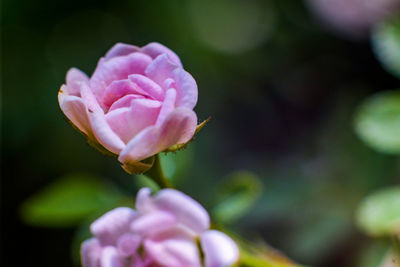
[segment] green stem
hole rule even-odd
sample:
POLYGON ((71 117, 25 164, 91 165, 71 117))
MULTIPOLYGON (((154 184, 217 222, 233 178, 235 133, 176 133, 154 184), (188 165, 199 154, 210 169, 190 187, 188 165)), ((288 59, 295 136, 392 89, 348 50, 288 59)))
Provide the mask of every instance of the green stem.
POLYGON ((150 178, 159 185, 160 188, 173 188, 173 186, 166 176, 165 176, 163 171, 162 168, 159 155, 158 154, 153 157, 155 157, 153 165, 146 173, 143 173, 150 178))
POLYGON ((393 249, 395 254, 398 259, 399 261, 400 259, 400 241, 398 237, 396 236, 392 236, 393 244, 393 249))

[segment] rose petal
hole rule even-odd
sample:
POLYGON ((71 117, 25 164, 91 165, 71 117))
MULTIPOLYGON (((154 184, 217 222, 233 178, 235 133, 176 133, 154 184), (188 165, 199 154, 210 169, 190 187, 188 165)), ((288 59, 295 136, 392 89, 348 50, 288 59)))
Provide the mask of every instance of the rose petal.
POLYGON ((92 238, 87 240, 82 243, 80 251, 81 255, 81 262, 83 267, 98 267, 100 262, 101 252, 102 254, 102 248, 99 243, 99 242, 96 238, 92 238))
POLYGON ((135 255, 131 256, 131 261, 129 267, 150 267, 151 265, 145 261, 143 261, 139 254, 133 254, 135 255))
POLYGON ((105 115, 101 112, 94 112, 89 114, 90 122, 94 135, 100 144, 104 146, 108 150, 115 154, 119 154, 125 147, 124 143, 121 139, 111 128, 107 123, 105 115))
POLYGON ((156 126, 160 126, 165 120, 170 113, 175 109, 176 94, 176 90, 172 88, 166 92, 165 98, 162 105, 159 115, 156 122, 156 126))
POLYGON ((123 259, 120 256, 116 248, 112 246, 108 246, 103 249, 101 257, 101 267, 123 267, 124 265, 123 259))
POLYGON ((113 103, 109 109, 108 113, 109 113, 114 110, 122 108, 129 108, 131 105, 132 100, 138 99, 142 99, 145 98, 141 95, 132 94, 124 96, 113 103))
POLYGON ((143 214, 132 222, 131 226, 131 230, 136 234, 144 235, 155 234, 160 231, 162 231, 175 225, 175 217, 171 214, 167 212, 159 211, 154 211, 147 214, 143 214))
POLYGON ((117 43, 106 53, 105 58, 107 60, 117 56, 124 56, 135 52, 139 52, 140 48, 136 46, 123 43, 117 43))
POLYGON ((160 111, 161 103, 157 101, 148 99, 135 99, 131 101, 131 106, 128 108, 122 108, 114 110, 110 112, 106 115, 106 119, 112 130, 127 144, 134 136, 145 128, 149 126, 154 125, 156 121, 160 111))
POLYGON ((156 42, 152 42, 141 48, 141 51, 144 53, 149 55, 154 59, 158 56, 165 53, 167 54, 170 60, 181 67, 182 67, 182 64, 179 58, 176 53, 171 50, 165 46, 161 44, 156 42))
POLYGON ((130 233, 126 233, 120 237, 117 242, 117 247, 119 252, 122 256, 126 257, 130 256, 135 253, 139 246, 141 241, 141 239, 138 235, 134 235, 130 233))
POLYGON ((171 112, 162 125, 158 128, 155 126, 150 126, 139 133, 132 139, 120 153, 118 160, 122 163, 128 163, 131 161, 135 162, 142 160, 158 153, 177 143, 183 143, 189 140, 194 134, 197 124, 197 118, 195 113, 191 110, 184 108, 179 108, 171 112))
POLYGON ((165 211, 175 216, 177 223, 181 224, 196 234, 199 235, 209 228, 210 224, 210 220, 207 212, 200 204, 190 197, 179 191, 172 189, 163 189, 155 196, 153 201, 153 205, 159 210, 165 211))
POLYGON ((87 75, 78 69, 74 68, 72 68, 67 72, 66 79, 67 88, 66 92, 67 94, 76 96, 80 96, 80 84, 83 83, 88 83, 89 79, 87 75))
POLYGON ((101 109, 101 108, 94 95, 89 87, 87 83, 82 83, 80 87, 80 93, 81 97, 90 111, 94 112, 95 111, 100 111, 101 109))
POLYGON ((194 108, 197 102, 198 96, 198 90, 196 82, 192 76, 187 72, 180 68, 178 68, 173 71, 173 78, 175 81, 174 85, 177 91, 177 98, 176 107, 185 107, 190 109, 194 108))
POLYGON ((63 112, 68 119, 81 131, 89 137, 94 139, 93 133, 91 127, 89 120, 87 109, 86 105, 80 97, 68 95, 65 95, 64 91, 65 89, 65 85, 61 87, 61 88, 58 94, 58 98, 60 107, 63 112))
POLYGON ((194 240, 182 230, 178 228, 163 232, 151 238, 144 241, 144 247, 149 256, 160 265, 166 267, 201 267, 199 251, 196 244, 194 240))
POLYGON ((151 189, 146 187, 141 189, 140 189, 138 193, 137 192, 136 203, 136 210, 137 210, 139 214, 141 214, 150 210, 151 208, 151 189))
POLYGON ((105 91, 108 85, 110 85, 112 81, 118 80, 127 79, 130 74, 144 74, 146 69, 152 61, 151 57, 142 53, 132 53, 125 56, 120 56, 114 57, 106 61, 104 60, 100 60, 96 69, 93 75, 90 80, 90 85, 96 97, 99 101, 102 100, 105 91))
POLYGON ((160 138, 159 143, 160 151, 164 150, 171 146, 175 144, 184 143, 190 140, 193 136, 197 126, 197 117, 194 111, 186 108, 177 108, 170 113, 163 123, 160 128, 160 138))
POLYGON ((146 95, 148 95, 154 99, 157 100, 162 100, 164 96, 164 92, 162 88, 157 84, 153 81, 145 76, 137 74, 133 74, 129 76, 129 80, 135 84, 141 89, 147 93, 146 95))
POLYGON ((172 61, 169 58, 167 54, 163 54, 154 59, 153 61, 147 68, 145 71, 146 76, 148 77, 157 83, 161 86, 163 85, 164 81, 168 78, 172 78, 173 74, 173 71, 177 68, 181 68, 172 61))
POLYGON ((129 162, 136 162, 147 158, 159 152, 158 147, 159 133, 159 129, 154 126, 150 126, 145 129, 136 135, 125 147, 120 153, 118 159, 122 163, 129 164, 129 162))
POLYGON ((214 230, 210 230, 201 235, 201 245, 204 252, 205 258, 205 267, 227 267, 232 265, 238 260, 239 256, 239 250, 237 246, 233 240, 225 234, 219 231, 214 230))
POLYGON ((102 245, 115 245, 119 237, 123 234, 129 231, 130 225, 137 213, 133 210, 129 208, 125 207, 119 207, 121 208, 116 208, 108 212, 91 224, 90 229, 92 234, 97 237, 102 245))
POLYGON ((103 97, 102 102, 106 108, 109 108, 114 102, 127 95, 132 94, 145 96, 149 96, 148 93, 138 87, 138 86, 127 79, 123 80, 121 80, 113 81, 107 88, 104 93, 103 97))
POLYGON ((169 78, 165 80, 163 84, 163 89, 166 91, 171 88, 173 88, 175 81, 173 80, 175 79, 169 78))

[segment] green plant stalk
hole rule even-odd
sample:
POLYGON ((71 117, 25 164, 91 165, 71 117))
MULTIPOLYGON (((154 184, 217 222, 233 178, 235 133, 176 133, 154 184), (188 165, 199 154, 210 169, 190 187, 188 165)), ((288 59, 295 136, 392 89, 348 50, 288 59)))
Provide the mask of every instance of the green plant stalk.
POLYGON ((396 236, 392 236, 393 246, 393 251, 399 261, 400 261, 400 241, 398 237, 396 236))
POLYGON ((160 158, 158 153, 157 155, 153 156, 155 157, 153 165, 148 171, 144 173, 147 176, 153 180, 160 188, 160 189, 167 188, 173 188, 172 184, 165 175, 162 169, 160 158))

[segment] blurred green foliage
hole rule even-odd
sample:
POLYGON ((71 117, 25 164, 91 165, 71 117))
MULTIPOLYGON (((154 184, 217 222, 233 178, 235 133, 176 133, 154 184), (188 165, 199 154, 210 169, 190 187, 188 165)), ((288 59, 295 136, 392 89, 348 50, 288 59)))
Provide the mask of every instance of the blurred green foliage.
POLYGON ((374 236, 385 236, 398 235, 400 232, 400 186, 380 190, 367 197, 361 204, 357 213, 357 221, 359 226, 366 232, 374 236))
POLYGON ((361 106, 358 111, 355 118, 355 129, 356 131, 363 141, 378 151, 385 153, 400 154, 400 90, 396 91, 391 91, 381 92, 368 98, 361 106))
POLYGON ((48 227, 61 227, 74 226, 78 225, 90 217, 94 218, 124 202, 125 197, 116 190, 102 182, 99 178, 84 174, 72 174, 56 180, 44 188, 37 194, 28 199, 21 208, 21 214, 23 219, 28 223, 34 225, 48 227))
POLYGON ((228 176, 219 186, 221 188, 215 198, 215 206, 212 213, 217 222, 224 224, 234 223, 239 217, 245 216, 247 211, 251 210, 254 204, 261 195, 263 185, 257 176, 247 171, 238 171, 228 176))
POLYGON ((373 31, 372 36, 372 44, 375 52, 384 67, 391 73, 399 78, 400 78, 400 17, 396 17, 380 23, 376 25, 373 31))

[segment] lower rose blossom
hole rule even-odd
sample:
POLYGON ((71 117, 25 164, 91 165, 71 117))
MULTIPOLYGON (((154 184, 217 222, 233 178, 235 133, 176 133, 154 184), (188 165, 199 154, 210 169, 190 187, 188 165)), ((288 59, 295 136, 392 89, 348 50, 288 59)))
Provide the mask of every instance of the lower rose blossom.
POLYGON ((94 238, 85 241, 81 247, 82 266, 87 267, 154 267, 158 266, 169 267, 228 267, 235 263, 239 256, 239 251, 234 241, 222 232, 214 230, 209 230, 210 220, 207 211, 198 203, 188 196, 176 190, 170 189, 161 190, 154 196, 150 195, 150 189, 144 188, 137 193, 136 210, 125 207, 117 208, 108 212, 94 222, 90 228, 94 238))

